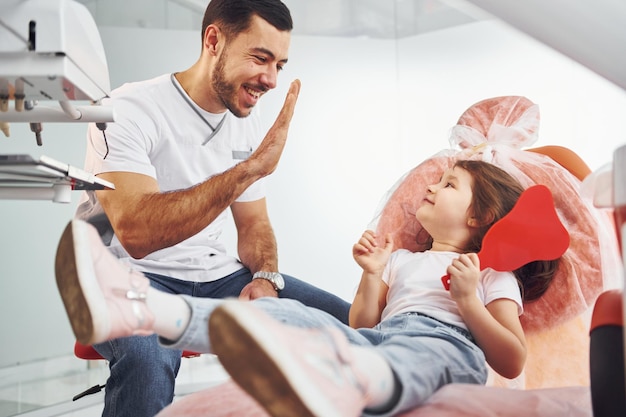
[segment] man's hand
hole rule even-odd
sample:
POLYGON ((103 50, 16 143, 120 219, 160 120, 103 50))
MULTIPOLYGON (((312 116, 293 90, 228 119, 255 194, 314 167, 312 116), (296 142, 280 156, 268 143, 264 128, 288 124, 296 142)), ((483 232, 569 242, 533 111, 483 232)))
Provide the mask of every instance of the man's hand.
POLYGON ((299 80, 294 80, 291 85, 282 108, 276 120, 257 149, 246 162, 251 166, 252 172, 258 172, 259 177, 264 177, 274 172, 281 156, 287 139, 289 126, 294 113, 295 107, 300 90, 301 84, 299 80))
POLYGON ((271 282, 265 279, 254 279, 244 287, 239 295, 239 299, 244 300, 252 300, 263 297, 277 297, 278 295, 271 282))

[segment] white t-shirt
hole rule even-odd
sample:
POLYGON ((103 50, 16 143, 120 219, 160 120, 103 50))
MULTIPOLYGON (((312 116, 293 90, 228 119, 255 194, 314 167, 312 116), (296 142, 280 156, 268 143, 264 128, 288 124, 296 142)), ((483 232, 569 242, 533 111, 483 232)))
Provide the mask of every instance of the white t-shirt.
MULTIPOLYGON (((96 174, 115 171, 140 173, 156 179, 162 192, 188 188, 228 169, 245 159, 257 148, 263 137, 258 111, 253 111, 247 118, 238 118, 229 112, 221 114, 211 114, 197 106, 184 92, 169 73, 150 80, 125 84, 111 93, 110 99, 103 100, 103 106, 115 106, 116 121, 108 124, 104 135, 93 123, 89 125, 85 169, 96 174), (216 127, 225 116, 223 123, 217 134, 207 141, 212 131, 207 122, 216 127)), ((224 211, 216 220, 199 233, 174 246, 157 251, 139 260, 131 258, 114 236, 110 242, 110 249, 119 258, 133 265, 135 269, 197 282, 206 282, 221 278, 243 267, 235 257, 227 255, 224 245, 218 241, 228 214, 224 211)), ((77 211, 77 217, 88 218, 103 212, 93 192, 85 192, 77 211)), ((265 197, 264 181, 260 180, 248 188, 236 201, 254 201, 265 197)))
MULTIPOLYGON (((413 252, 403 249, 399 249, 392 254, 383 274, 383 280, 389 287, 387 298, 387 304, 382 313, 381 321, 394 315, 406 312, 419 312, 439 320, 468 330, 459 313, 456 303, 442 284, 441 278, 446 275, 446 269, 460 254, 453 252, 430 251, 420 252, 413 252)), ((487 268, 481 272, 481 278, 477 288, 476 295, 485 306, 496 299, 505 298, 510 299, 517 303, 519 316, 523 311, 521 294, 514 275, 509 272, 500 272, 487 268)))

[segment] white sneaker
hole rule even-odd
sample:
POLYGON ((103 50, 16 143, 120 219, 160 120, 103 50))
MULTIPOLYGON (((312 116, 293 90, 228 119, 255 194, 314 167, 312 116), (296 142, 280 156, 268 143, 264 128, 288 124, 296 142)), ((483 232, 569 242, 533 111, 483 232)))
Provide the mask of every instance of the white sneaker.
POLYGON ((55 270, 57 285, 75 336, 80 343, 89 345, 124 336, 151 334, 154 317, 145 304, 146 293, 150 285, 149 280, 141 273, 132 271, 111 254, 102 242, 98 233, 92 225, 80 220, 72 220, 65 229, 58 244, 55 263, 55 270))
POLYGON ((350 346, 344 335, 337 329, 301 329, 281 324, 248 302, 240 301, 226 301, 209 317, 209 331, 212 348, 224 367, 235 381, 254 398, 274 417, 356 417, 361 415, 365 405, 366 382, 351 366, 350 346))

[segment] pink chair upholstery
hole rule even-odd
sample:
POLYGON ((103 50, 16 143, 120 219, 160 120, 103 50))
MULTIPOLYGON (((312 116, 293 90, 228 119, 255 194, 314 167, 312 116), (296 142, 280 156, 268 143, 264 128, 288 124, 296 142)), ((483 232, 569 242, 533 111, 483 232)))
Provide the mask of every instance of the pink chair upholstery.
MULTIPOLYGON (((516 390, 499 387, 488 387, 465 384, 450 384, 437 391, 423 406, 397 417, 517 417, 592 417, 589 387, 573 387, 527 390, 516 390)), ((231 380, 220 385, 191 394, 175 402, 160 412, 156 417, 272 417, 255 402, 255 400, 242 390, 231 380)))

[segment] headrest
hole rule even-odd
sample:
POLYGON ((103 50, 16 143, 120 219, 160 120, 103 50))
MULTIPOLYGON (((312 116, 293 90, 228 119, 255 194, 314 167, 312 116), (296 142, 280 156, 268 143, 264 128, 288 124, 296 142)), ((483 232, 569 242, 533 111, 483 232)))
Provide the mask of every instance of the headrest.
POLYGON ((540 121, 539 107, 528 99, 520 96, 505 96, 486 99, 474 104, 464 112, 458 120, 457 125, 453 127, 450 139, 452 146, 458 145, 462 150, 487 143, 495 143, 504 144, 516 148, 527 147, 531 145, 537 140, 540 121))

